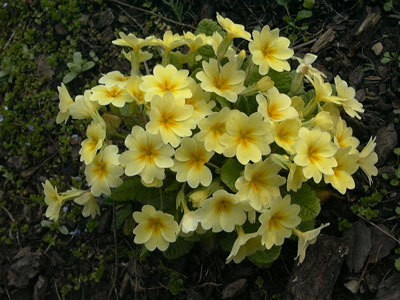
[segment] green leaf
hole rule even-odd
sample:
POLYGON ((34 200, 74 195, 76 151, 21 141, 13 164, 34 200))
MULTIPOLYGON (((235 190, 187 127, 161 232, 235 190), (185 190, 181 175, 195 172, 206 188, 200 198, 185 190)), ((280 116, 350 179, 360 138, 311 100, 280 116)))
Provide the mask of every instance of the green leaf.
POLYGON ((389 0, 385 2, 383 8, 386 12, 388 12, 392 10, 393 8, 393 1, 391 0, 389 0))
POLYGON ((303 5, 304 8, 308 9, 312 9, 315 3, 315 0, 304 0, 303 5))
POLYGON ((133 177, 124 181, 124 183, 118 187, 112 190, 112 193, 109 199, 119 202, 131 201, 136 199, 136 194, 141 192, 146 189, 141 183, 139 177, 133 177))
POLYGON ((288 93, 290 90, 291 81, 292 81, 291 73, 287 71, 279 72, 270 69, 267 75, 271 77, 271 78, 274 82, 275 86, 280 92, 281 93, 288 93))
POLYGON ((58 228, 58 229, 60 233, 64 235, 68 235, 69 232, 66 226, 64 225, 63 225, 58 228))
POLYGON ((215 57, 216 53, 215 55, 213 48, 211 46, 207 45, 205 45, 198 49, 198 53, 202 56, 204 60, 209 60, 206 58, 210 58, 215 57))
POLYGON ((92 61, 87 61, 89 62, 85 62, 82 67, 82 70, 83 72, 88 70, 94 67, 95 65, 96 64, 92 61))
POLYGON ((286 9, 288 5, 290 1, 290 0, 278 0, 276 1, 278 5, 284 6, 286 9))
POLYGON ((304 184, 301 189, 296 192, 291 193, 292 204, 296 204, 300 206, 300 211, 299 216, 302 220, 304 222, 310 221, 316 218, 319 214, 321 209, 320 204, 320 200, 317 196, 315 191, 308 185, 304 184))
POLYGON ((64 84, 66 84, 70 82, 74 79, 75 79, 78 74, 73 72, 70 72, 68 73, 64 76, 62 81, 63 81, 64 84))
POLYGON ((166 258, 170 260, 174 260, 179 258, 190 252, 194 244, 193 242, 186 241, 186 240, 182 238, 178 238, 176 242, 169 245, 168 249, 167 250, 163 252, 163 254, 166 258))
POLYGON ((221 179, 224 184, 229 187, 230 191, 237 192, 237 190, 235 187, 235 183, 236 181, 240 176, 241 171, 244 169, 244 166, 237 161, 237 160, 233 158, 229 158, 222 167, 221 170, 221 179))
POLYGON ((397 258, 395 261, 395 266, 396 270, 400 272, 400 258, 397 258))
POLYGON ((258 251, 254 254, 248 257, 249 260, 258 267, 261 268, 269 268, 272 264, 280 255, 281 250, 281 246, 273 246, 271 249, 267 250, 267 249, 259 251, 258 251))
POLYGON ((310 18, 312 17, 312 11, 308 10, 300 10, 297 15, 296 18, 297 22, 298 21, 310 18))
POLYGON ((214 32, 218 32, 220 34, 224 37, 226 34, 220 25, 216 22, 210 19, 204 19, 200 21, 195 32, 195 34, 199 34, 202 33, 208 36, 212 36, 214 32))
POLYGON ((72 72, 78 74, 82 72, 82 70, 81 65, 77 65, 73 63, 68 63, 67 65, 70 70, 70 72, 72 72))
POLYGON ((82 57, 81 52, 75 52, 73 55, 73 62, 78 65, 82 64, 82 57))
POLYGON ((127 218, 131 216, 133 211, 131 205, 125 205, 116 210, 115 217, 115 224, 113 223, 112 229, 118 229, 117 230, 121 229, 122 226, 127 218), (115 228, 114 227, 115 225, 115 228))

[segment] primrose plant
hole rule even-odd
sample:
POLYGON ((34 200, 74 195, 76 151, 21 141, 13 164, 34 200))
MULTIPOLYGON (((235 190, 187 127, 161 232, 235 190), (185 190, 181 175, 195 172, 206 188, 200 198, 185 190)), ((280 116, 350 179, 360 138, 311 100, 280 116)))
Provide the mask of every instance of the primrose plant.
POLYGON ((144 38, 122 33, 113 43, 124 48, 123 54, 131 66, 131 74, 122 74, 118 69, 102 75, 97 86, 72 99, 64 83, 58 88, 60 101, 57 123, 67 122, 69 118, 87 120, 86 138, 81 144, 80 155, 87 184, 87 190, 73 188, 61 194, 48 180, 43 185, 47 207, 46 215, 50 220, 59 221, 62 206, 70 200, 83 207, 82 216, 96 217, 101 211, 100 205, 115 203, 130 208, 134 220, 133 225, 134 243, 142 245, 150 251, 157 249, 166 252, 191 246, 203 238, 214 236, 217 240, 227 236, 232 237, 226 249, 230 251, 226 261, 238 263, 247 257, 254 262, 270 262, 278 256, 285 239, 293 237, 298 239, 298 261, 303 262, 308 244, 314 243, 322 228, 329 224, 315 225, 315 220, 321 210, 315 189, 334 189, 342 194, 356 186, 352 176, 360 169, 371 183, 372 177, 377 175, 375 145, 373 137, 360 150, 360 143, 342 116, 360 119, 364 110, 361 103, 355 99, 355 90, 337 75, 333 84, 327 82, 324 74, 312 66, 317 57, 309 53, 302 58, 295 57, 287 38, 280 36, 279 30, 265 26, 259 31, 247 32, 243 26, 217 14, 217 22, 203 19, 195 33, 186 32, 182 35, 166 31, 162 39, 152 36, 144 38), (248 48, 239 50, 235 45, 236 40, 248 41, 248 48), (299 66, 291 71, 290 58, 299 66), (159 53, 160 60, 152 59, 155 52, 159 53))

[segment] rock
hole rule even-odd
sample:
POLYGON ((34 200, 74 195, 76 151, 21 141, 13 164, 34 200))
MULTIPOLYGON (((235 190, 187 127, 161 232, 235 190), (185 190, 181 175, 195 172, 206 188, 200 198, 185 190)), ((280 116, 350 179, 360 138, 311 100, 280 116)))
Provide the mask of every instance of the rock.
POLYGON ((378 56, 382 53, 383 49, 383 44, 380 42, 376 43, 371 47, 371 50, 376 54, 374 55, 378 56))
POLYGON ((222 299, 227 299, 235 297, 239 295, 245 291, 247 287, 247 279, 243 278, 241 279, 239 279, 231 283, 223 289, 222 294, 222 299))
POLYGON ((396 300, 400 299, 400 273, 394 273, 393 275, 388 278, 380 284, 379 285, 377 294, 375 300, 396 300))
POLYGON ((395 127, 393 123, 390 123, 390 124, 386 126, 379 129, 377 133, 376 144, 376 148, 375 150, 378 156, 378 165, 383 165, 392 153, 398 142, 398 135, 396 131, 395 127))

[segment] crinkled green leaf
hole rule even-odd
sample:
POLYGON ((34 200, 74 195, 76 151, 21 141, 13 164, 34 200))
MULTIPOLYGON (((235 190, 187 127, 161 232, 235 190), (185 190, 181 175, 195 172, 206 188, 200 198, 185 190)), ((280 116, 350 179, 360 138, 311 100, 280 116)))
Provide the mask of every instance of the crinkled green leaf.
POLYGON ((290 91, 290 87, 292 79, 292 77, 291 73, 287 71, 279 72, 270 69, 267 75, 271 77, 271 78, 274 82, 275 87, 281 92, 279 93, 287 93, 290 91))
POLYGON ((195 32, 195 34, 199 34, 202 33, 208 36, 212 36, 214 32, 217 32, 223 36, 225 36, 226 33, 225 33, 220 25, 216 22, 210 19, 204 19, 200 21, 195 32))
POLYGON ((320 204, 320 200, 317 196, 316 192, 308 185, 304 184, 301 189, 296 192, 292 192, 291 195, 292 204, 296 204, 300 206, 300 211, 299 215, 303 222, 311 221, 316 218, 319 214, 321 209, 320 204))
POLYGON ((237 188, 236 190, 235 185, 236 180, 240 177, 240 174, 244 167, 243 165, 239 163, 236 159, 232 158, 229 158, 222 167, 221 170, 221 179, 224 184, 229 187, 230 191, 237 192, 237 188))
POLYGON ((308 9, 312 9, 315 3, 315 0, 304 0, 303 5, 303 7, 308 9))
POLYGON ((267 250, 267 249, 259 251, 258 251, 254 254, 248 257, 249 260, 258 267, 261 268, 266 268, 270 267, 275 260, 280 256, 281 248, 281 246, 273 246, 271 249, 267 250))
POLYGON ((119 202, 132 201, 136 199, 136 194, 139 193, 139 194, 148 189, 142 185, 139 177, 131 177, 133 178, 126 179, 123 183, 123 184, 116 188, 112 190, 112 193, 109 199, 119 202))
POLYGON ((215 57, 215 55, 214 51, 212 47, 208 45, 205 45, 198 49, 198 53, 202 56, 203 56, 203 59, 207 61, 208 59, 206 58, 210 58, 215 57))
POLYGON ((312 11, 308 10, 301 10, 297 13, 296 20, 300 21, 301 20, 307 19, 312 17, 312 11))
POLYGON ((163 252, 163 254, 166 258, 170 260, 174 260, 179 258, 190 252, 194 244, 195 243, 186 240, 182 238, 178 238, 176 242, 170 244, 167 250, 163 252))
POLYGON ((115 217, 115 224, 113 222, 112 226, 114 230, 115 229, 119 230, 122 226, 127 218, 131 216, 133 211, 131 206, 129 205, 125 205, 120 208, 116 210, 115 217), (115 228, 113 227, 115 226, 115 228))

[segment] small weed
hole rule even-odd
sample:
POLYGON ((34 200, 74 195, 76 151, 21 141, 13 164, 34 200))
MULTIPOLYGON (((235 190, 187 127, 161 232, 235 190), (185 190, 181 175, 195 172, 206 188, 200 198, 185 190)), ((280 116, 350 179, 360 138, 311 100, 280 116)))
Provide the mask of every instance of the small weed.
POLYGON ((95 62, 86 60, 82 58, 82 56, 81 52, 75 52, 73 55, 73 62, 67 63, 68 69, 69 67, 70 72, 65 75, 63 79, 63 83, 67 84, 73 80, 79 75, 84 72, 87 71, 95 66, 95 62))

